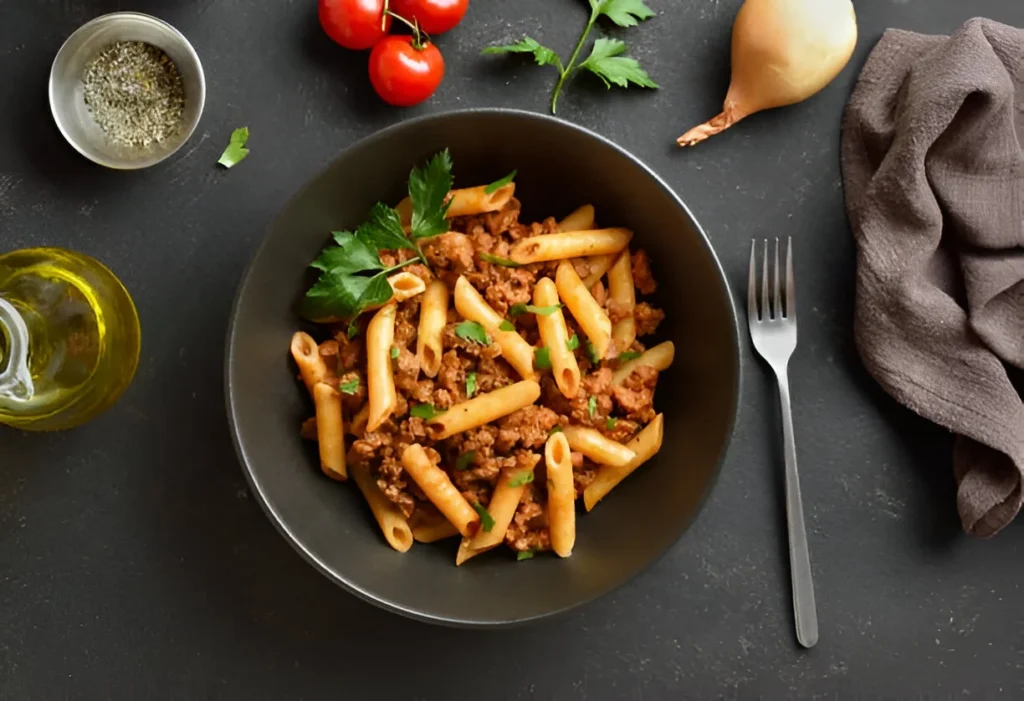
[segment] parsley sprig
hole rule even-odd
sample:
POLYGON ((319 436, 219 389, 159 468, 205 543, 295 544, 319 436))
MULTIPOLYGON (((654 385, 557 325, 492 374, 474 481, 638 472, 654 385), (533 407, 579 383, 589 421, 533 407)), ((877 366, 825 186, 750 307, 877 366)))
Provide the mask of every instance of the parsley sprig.
POLYGON ((413 206, 409 236, 404 232, 398 212, 393 208, 379 202, 372 207, 365 222, 354 231, 339 231, 331 233, 336 245, 326 247, 310 266, 321 271, 320 277, 303 299, 301 311, 306 318, 315 321, 353 319, 368 308, 381 305, 391 299, 393 292, 387 280, 388 275, 405 266, 414 263, 429 264, 419 244, 420 240, 438 235, 448 230, 446 215, 449 204, 445 199, 453 184, 451 159, 447 149, 437 154, 421 168, 415 166, 409 175, 408 189, 413 206), (384 266, 378 251, 408 249, 416 256, 393 266, 384 266))
POLYGON ((513 44, 486 47, 483 54, 531 53, 539 66, 550 65, 558 69, 559 77, 551 97, 551 113, 556 113, 558 98, 567 79, 579 70, 589 71, 600 78, 610 90, 612 84, 625 88, 632 84, 647 88, 659 87, 635 59, 624 56, 626 44, 618 39, 600 38, 595 41, 587 58, 577 64, 581 51, 592 28, 600 17, 606 17, 619 27, 632 27, 656 14, 641 0, 589 0, 591 12, 585 28, 568 61, 564 65, 556 52, 528 36, 513 44))

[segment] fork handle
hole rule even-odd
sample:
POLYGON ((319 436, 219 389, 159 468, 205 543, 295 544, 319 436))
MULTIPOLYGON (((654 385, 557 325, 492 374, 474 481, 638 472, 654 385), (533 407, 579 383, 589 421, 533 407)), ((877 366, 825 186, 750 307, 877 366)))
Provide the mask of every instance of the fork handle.
POLYGON ((818 642, 818 627, 813 583, 808 544, 804 520, 797 464, 796 450, 787 370, 777 370, 784 442, 786 507, 795 625, 798 642, 805 648, 813 647, 818 642))

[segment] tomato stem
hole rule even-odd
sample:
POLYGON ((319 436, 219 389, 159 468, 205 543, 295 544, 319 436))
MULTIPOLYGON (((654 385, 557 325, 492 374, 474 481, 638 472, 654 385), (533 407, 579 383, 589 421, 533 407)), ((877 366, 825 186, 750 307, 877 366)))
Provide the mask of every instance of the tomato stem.
POLYGON ((418 21, 414 18, 412 23, 406 18, 391 11, 385 6, 384 12, 385 16, 389 15, 395 19, 405 24, 413 30, 413 40, 412 45, 414 49, 422 51, 430 41, 430 37, 419 28, 418 21))
POLYGON ((386 30, 387 18, 390 13, 389 8, 389 0, 384 0, 382 13, 381 18, 381 30, 384 31, 386 30))

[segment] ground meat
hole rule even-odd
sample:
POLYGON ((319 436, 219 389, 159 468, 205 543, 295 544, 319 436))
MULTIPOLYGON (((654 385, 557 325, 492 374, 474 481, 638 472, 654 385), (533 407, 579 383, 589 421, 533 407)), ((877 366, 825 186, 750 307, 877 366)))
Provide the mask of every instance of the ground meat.
POLYGON ((516 198, 511 198, 501 210, 483 215, 484 222, 487 229, 492 235, 498 235, 507 232, 513 225, 517 223, 521 207, 520 203, 516 198))
POLYGON ((652 273, 648 256, 644 250, 641 249, 632 254, 632 271, 635 288, 642 294, 647 295, 653 294, 656 290, 657 285, 652 273))
POLYGON ((395 386, 397 390, 419 403, 431 403, 434 385, 432 379, 419 379, 420 369, 420 363, 416 354, 405 348, 400 348, 397 358, 393 362, 395 386))
POLYGON ((532 294, 536 279, 535 274, 525 268, 512 268, 499 265, 484 264, 478 272, 467 274, 466 279, 476 288, 483 291, 483 296, 495 311, 504 316, 513 304, 521 303, 526 304, 532 302, 532 294))
POLYGON ((459 276, 475 269, 475 248, 473 243, 467 235, 455 232, 449 232, 426 240, 422 246, 425 255, 432 266, 437 270, 450 270, 459 276))
POLYGON ((342 404, 344 409, 351 413, 355 413, 365 404, 368 394, 368 390, 365 379, 360 372, 354 371, 343 374, 338 380, 338 387, 341 388, 342 404), (353 386, 352 381, 358 383, 353 386))
POLYGON ((584 457, 582 453, 576 452, 574 451, 570 453, 571 463, 574 470, 581 469, 584 463, 584 457))
POLYGON ((596 478, 599 467, 592 463, 588 463, 580 469, 574 469, 573 473, 575 493, 577 497, 581 496, 585 490, 596 478))
POLYGON ((636 336, 646 336, 655 333, 658 325, 663 320, 665 315, 662 310, 654 308, 645 302, 638 303, 634 310, 634 315, 636 322, 636 336))
POLYGON ((417 333, 419 302, 419 298, 413 298, 402 304, 396 317, 394 337, 394 345, 400 348, 409 346, 415 340, 417 333))
POLYGON ((338 349, 336 362, 339 372, 346 372, 365 365, 364 354, 364 349, 365 345, 361 336, 351 339, 348 338, 347 331, 342 331, 333 336, 338 349))
POLYGON ((658 377, 658 371, 649 366, 640 365, 623 381, 622 385, 613 388, 613 395, 616 403, 625 414, 628 419, 646 424, 654 418, 655 414, 653 407, 653 396, 658 377))
POLYGON ((339 348, 338 343, 335 339, 330 339, 318 345, 318 353, 323 360, 330 374, 336 375, 338 368, 338 354, 339 348))
POLYGON ((456 334, 455 330, 458 325, 457 323, 448 323, 442 333, 442 345, 444 349, 457 349, 460 355, 474 357, 486 357, 493 358, 501 355, 500 347, 493 343, 486 345, 481 345, 475 341, 464 339, 456 334))
POLYGON ((532 405, 523 408, 499 420, 499 432, 495 446, 499 452, 508 452, 516 445, 520 445, 525 448, 538 448, 544 445, 552 429, 558 422, 558 415, 547 407, 532 405))
POLYGON ((612 440, 624 444, 629 442, 641 428, 637 422, 624 419, 616 419, 609 425, 607 421, 601 428, 602 433, 612 440))
POLYGON ((490 358, 480 358, 476 371, 477 391, 481 393, 486 393, 513 383, 519 379, 518 375, 509 363, 500 357, 490 358))
POLYGON ((605 285, 599 279, 591 288, 591 293, 598 305, 603 306, 607 303, 608 297, 605 285))
POLYGON ((543 505, 537 501, 538 495, 535 482, 527 485, 519 506, 505 534, 505 542, 516 551, 541 551, 550 549, 550 535, 548 530, 547 515, 543 505))
POLYGON ((386 496, 401 509, 406 518, 412 515, 415 505, 415 499, 407 489, 409 483, 406 478, 405 472, 398 457, 389 454, 383 458, 377 471, 377 485, 386 496))
POLYGON ((629 304, 620 301, 609 299, 606 308, 609 318, 613 324, 629 317, 633 314, 629 304))
POLYGON ((370 463, 385 446, 391 447, 394 437, 382 431, 366 432, 363 437, 355 440, 348 452, 348 460, 354 464, 363 465, 370 463))

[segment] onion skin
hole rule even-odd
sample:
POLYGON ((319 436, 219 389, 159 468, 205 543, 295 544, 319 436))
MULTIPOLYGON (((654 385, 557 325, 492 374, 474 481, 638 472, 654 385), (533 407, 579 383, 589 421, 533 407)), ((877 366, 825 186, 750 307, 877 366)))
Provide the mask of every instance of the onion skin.
POLYGON ((732 77, 722 112, 707 122, 691 129, 676 140, 679 146, 691 146, 721 132, 753 113, 802 101, 819 92, 835 78, 849 62, 857 41, 856 17, 851 0, 746 0, 738 12, 733 28, 731 45, 732 77))

